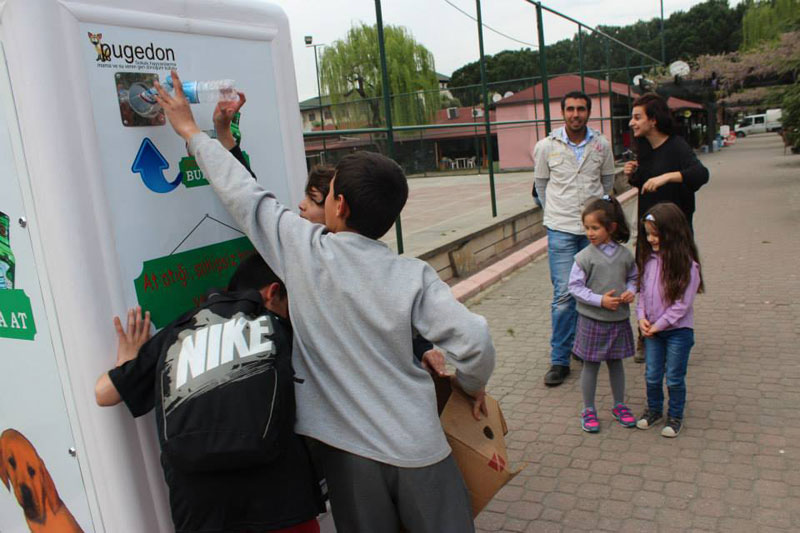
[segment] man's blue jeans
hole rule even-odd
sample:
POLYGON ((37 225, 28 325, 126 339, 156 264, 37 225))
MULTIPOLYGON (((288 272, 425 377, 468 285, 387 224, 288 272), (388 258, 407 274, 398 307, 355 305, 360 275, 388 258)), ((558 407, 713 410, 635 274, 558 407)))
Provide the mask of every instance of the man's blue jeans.
POLYGON ((645 337, 644 342, 646 362, 646 376, 648 408, 659 413, 663 412, 664 393, 663 388, 663 382, 666 373, 666 383, 669 394, 668 416, 682 419, 686 400, 686 387, 685 380, 690 352, 694 344, 694 332, 692 328, 681 328, 659 332, 651 337, 645 337))
POLYGON ((579 235, 553 230, 547 228, 548 242, 548 256, 553 293, 553 299, 551 307, 551 321, 552 325, 551 346, 551 361, 553 365, 570 366, 570 356, 573 345, 577 319, 576 304, 568 289, 569 276, 574 260, 574 256, 589 244, 588 240, 585 235, 579 235))

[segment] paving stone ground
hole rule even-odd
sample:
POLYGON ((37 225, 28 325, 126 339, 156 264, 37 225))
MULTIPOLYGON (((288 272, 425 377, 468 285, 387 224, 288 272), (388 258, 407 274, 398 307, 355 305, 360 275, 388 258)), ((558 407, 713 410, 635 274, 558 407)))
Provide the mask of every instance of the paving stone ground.
MULTIPOLYGON (((580 364, 572 363, 573 371, 564 385, 548 390, 541 381, 548 367, 551 287, 546 259, 534 262, 467 303, 489 321, 498 351, 498 363, 488 391, 500 401, 509 425, 508 445, 513 464, 528 463, 522 473, 500 492, 477 519, 478 531, 525 532, 552 531, 694 531, 743 532, 800 531, 800 286, 800 156, 784 155, 778 135, 751 136, 720 152, 702 158, 711 171, 711 182, 698 193, 695 224, 707 290, 696 302, 696 345, 692 352, 687 379, 688 395, 684 429, 677 439, 664 439, 657 430, 626 429, 613 422, 608 377, 601 370, 597 400, 602 432, 588 435, 580 429, 578 415, 582 405, 579 384, 580 364)), ((644 365, 625 361, 628 405, 639 415, 645 406, 644 365)))

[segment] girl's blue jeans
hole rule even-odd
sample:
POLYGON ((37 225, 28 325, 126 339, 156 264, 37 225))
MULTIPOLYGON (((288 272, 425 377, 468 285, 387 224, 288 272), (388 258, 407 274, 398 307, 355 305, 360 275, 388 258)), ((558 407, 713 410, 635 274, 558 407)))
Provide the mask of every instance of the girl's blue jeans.
POLYGON ((669 395, 668 417, 682 419, 686 400, 686 387, 685 380, 690 352, 694 342, 694 332, 692 328, 681 328, 659 332, 651 337, 644 337, 646 364, 646 377, 648 409, 657 412, 663 412, 664 395, 663 384, 666 374, 666 384, 669 395))

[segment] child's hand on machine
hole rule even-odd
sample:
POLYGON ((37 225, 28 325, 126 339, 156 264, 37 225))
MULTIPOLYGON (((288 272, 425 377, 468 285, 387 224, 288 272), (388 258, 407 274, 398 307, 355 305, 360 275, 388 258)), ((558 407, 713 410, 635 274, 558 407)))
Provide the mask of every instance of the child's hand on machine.
POLYGON ((622 303, 629 304, 633 302, 635 297, 634 293, 628 290, 626 290, 620 295, 620 299, 622 303))
POLYGON ((617 291, 611 290, 606 293, 602 296, 601 306, 606 309, 613 311, 617 310, 622 300, 618 297, 612 295, 617 291))
POLYGON ((194 134, 202 132, 195 122, 190 105, 183 92, 182 83, 176 71, 172 69, 171 76, 173 81, 174 91, 174 96, 171 96, 156 80, 155 85, 157 92, 156 100, 163 109, 167 118, 174 129, 187 143, 194 134))
POLYGON ((120 366, 126 362, 136 358, 141 347, 150 337, 150 311, 146 312, 142 319, 141 307, 136 307, 128 310, 127 317, 127 331, 123 327, 120 318, 116 315, 113 320, 118 339, 118 346, 116 366, 120 366))
POLYGON ((424 352, 421 362, 422 367, 434 376, 442 377, 446 377, 449 375, 446 371, 445 364, 445 357, 443 353, 435 348, 424 352))
POLYGON ((235 115, 242 107, 246 103, 246 98, 244 92, 238 92, 239 97, 238 101, 233 102, 229 101, 219 101, 213 113, 213 121, 218 140, 226 149, 230 150, 235 146, 236 142, 231 131, 231 124, 235 115))

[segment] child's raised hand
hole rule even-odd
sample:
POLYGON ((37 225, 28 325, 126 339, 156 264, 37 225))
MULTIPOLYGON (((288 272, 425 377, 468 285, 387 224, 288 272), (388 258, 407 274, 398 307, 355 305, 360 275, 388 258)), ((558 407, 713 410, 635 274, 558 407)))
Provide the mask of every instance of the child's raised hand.
POLYGON ((628 290, 626 290, 620 295, 620 299, 622 303, 630 304, 634 301, 635 297, 634 293, 628 290))
POLYGON ((435 348, 424 352, 421 362, 422 367, 428 371, 432 375, 442 377, 446 377, 449 375, 446 371, 445 364, 445 357, 443 353, 435 348))
POLYGON ((611 290, 603 295, 601 303, 602 307, 609 310, 613 311, 617 310, 621 302, 621 298, 612 295, 617 291, 611 290))
POLYGON ((119 317, 115 316, 113 321, 118 337, 118 346, 116 366, 120 366, 126 362, 136 358, 141 347, 150 337, 150 311, 146 312, 143 319, 140 306, 135 308, 129 309, 127 315, 127 332, 123 327, 119 317))
POLYGON ((218 135, 222 132, 229 130, 235 114, 240 111, 246 101, 245 93, 241 92, 238 92, 239 99, 236 101, 220 101, 218 102, 213 114, 213 121, 215 129, 218 135))
POLYGON ((641 331, 644 336, 648 337, 652 335, 650 332, 651 324, 647 319, 643 318, 644 319, 639 319, 638 323, 640 331, 641 331))
POLYGON ((195 134, 201 132, 195 121, 189 104, 183 92, 181 81, 176 71, 172 69, 171 74, 174 87, 174 96, 172 96, 156 81, 154 85, 157 91, 156 100, 163 109, 168 120, 176 132, 187 142, 195 134))

